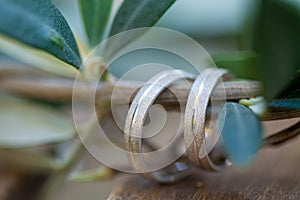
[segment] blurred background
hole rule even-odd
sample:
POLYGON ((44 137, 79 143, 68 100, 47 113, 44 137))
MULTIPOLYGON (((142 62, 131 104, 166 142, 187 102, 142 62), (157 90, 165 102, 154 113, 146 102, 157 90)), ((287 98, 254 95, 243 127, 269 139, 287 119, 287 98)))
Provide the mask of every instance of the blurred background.
MULTIPOLYGON (((256 5, 257 1, 249 1, 227 0, 220 2, 216 0, 209 1, 207 0, 178 0, 159 21, 156 25, 158 27, 168 28, 185 34, 191 37, 199 43, 211 56, 234 52, 238 50, 247 49, 250 42, 245 40, 250 31, 246 31, 252 27, 253 17, 256 11, 256 5)), ((150 61, 159 61, 159 63, 181 69, 184 68, 187 70, 187 63, 182 60, 178 59, 178 56, 171 55, 163 52, 154 50, 154 51, 144 53, 141 51, 119 58, 109 66, 110 70, 115 76, 120 77, 135 66, 146 63, 150 61)), ((73 0, 64 0, 62 1, 54 1, 63 13, 81 39, 86 42, 87 40, 83 27, 83 23, 81 19, 77 2, 73 0)), ((110 21, 112 21, 115 13, 122 2, 121 0, 115 0, 110 21)), ((127 78, 137 79, 143 80, 143 75, 132 73, 132 76, 127 78)), ((182 41, 178 41, 172 45, 182 46, 186 44, 182 41)), ((205 66, 207 63, 203 63, 205 66)))
MULTIPOLYGON (((110 193, 112 188, 117 187, 119 182, 127 176, 125 175, 119 176, 115 179, 109 180, 84 183, 73 183, 68 180, 61 180, 58 178, 47 182, 49 176, 43 172, 47 171, 40 160, 36 160, 32 157, 32 153, 42 153, 52 156, 71 143, 74 136, 70 106, 66 104, 60 105, 46 104, 43 102, 38 102, 41 107, 34 111, 30 110, 31 103, 24 99, 20 100, 19 97, 9 97, 9 103, 19 102, 21 108, 15 107, 16 111, 23 114, 26 113, 25 116, 12 115, 11 118, 7 118, 7 113, 11 113, 11 109, 5 112, 5 107, 13 106, 3 103, 8 100, 3 97, 1 101, 1 107, 0 125, 3 126, 7 125, 6 129, 10 130, 9 135, 4 133, 6 128, 1 127, 2 133, 0 137, 1 152, 0 159, 3 170, 4 177, 7 175, 6 170, 10 172, 16 170, 10 170, 13 168, 19 169, 25 163, 17 161, 25 161, 31 175, 8 174, 8 178, 0 182, 0 199, 6 200, 7 188, 15 192, 13 199, 32 199, 31 195, 36 193, 35 188, 41 189, 42 184, 45 189, 43 193, 46 200, 62 200, 67 199, 80 200, 84 199, 93 200, 106 199, 110 193), (60 119, 45 122, 41 119, 40 126, 32 130, 26 124, 30 121, 36 122, 40 120, 38 116, 43 116, 46 115, 50 118, 58 118, 60 119), (29 186, 21 192, 18 183, 25 183, 29 186), (39 173, 39 171, 32 167, 36 164, 40 164, 42 169, 43 173, 39 173), (52 109, 60 107, 63 112, 58 114, 52 109), (50 141, 55 144, 40 145, 45 141, 50 141), (18 134, 12 135, 17 132, 23 132, 22 137, 18 134), (25 151, 24 155, 20 154, 20 150, 25 151), (62 131, 64 134, 54 135, 62 131), (21 195, 28 194, 28 198, 21 195)), ((251 17, 255 11, 255 1, 243 0, 178 0, 174 5, 159 22, 156 26, 168 28, 181 32, 190 36, 201 44, 210 55, 232 52, 242 49, 247 45, 247 41, 244 41, 244 35, 247 34, 247 27, 251 25, 251 17)), ((83 25, 79 12, 77 0, 54 0, 54 2, 61 11, 71 26, 82 40, 86 41, 83 25)), ((119 77, 126 72, 133 66, 139 64, 138 60, 143 61, 143 55, 135 55, 134 59, 137 63, 131 63, 132 57, 126 60, 120 60, 111 66, 111 71, 115 76, 119 77)), ((87 169, 99 168, 99 163, 88 152, 84 152, 83 158, 78 166, 74 167, 73 171, 79 168, 83 165, 87 169)), ((156 55, 164 58, 169 66, 182 67, 182 63, 176 61, 165 55, 158 55, 154 54, 154 60, 156 55)), ((5 65, 14 65, 17 63, 6 56, 0 55, 0 64, 5 65)), ((122 2, 121 0, 115 0, 112 15, 113 16, 122 2)), ((67 177, 63 174, 56 174, 56 177, 67 177)), ((139 79, 143 80, 143 74, 139 74, 139 79)))

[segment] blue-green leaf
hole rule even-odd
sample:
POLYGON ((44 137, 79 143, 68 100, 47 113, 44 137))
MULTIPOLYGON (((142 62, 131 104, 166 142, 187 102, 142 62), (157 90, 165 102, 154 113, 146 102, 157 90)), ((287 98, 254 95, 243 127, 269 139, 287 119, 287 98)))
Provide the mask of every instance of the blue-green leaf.
POLYGON ((114 35, 124 31, 136 28, 145 27, 152 27, 168 9, 176 0, 165 0, 161 1, 155 0, 125 0, 118 11, 113 23, 110 35, 114 35))
POLYGON ((224 106, 220 114, 219 119, 219 125, 223 143, 225 149, 228 155, 232 162, 239 166, 246 166, 252 161, 262 144, 262 129, 261 122, 253 112, 252 110, 242 105, 237 103, 227 102, 224 106))
POLYGON ((273 99, 284 95, 284 96, 299 89, 300 81, 300 76, 295 73, 300 70, 300 1, 296 0, 261 0, 260 9, 257 21, 254 42, 254 46, 260 57, 260 68, 262 71, 262 76, 264 85, 265 97, 269 102, 273 99))
MULTIPOLYGON (((125 0, 118 11, 114 19, 111 30, 110 36, 117 34, 121 32, 134 29, 148 27, 152 27, 176 0, 166 0, 162 1, 154 0, 125 0)), ((110 58, 115 53, 119 50, 145 33, 148 29, 140 29, 121 36, 114 40, 109 42, 105 57, 110 58)))
POLYGON ((103 36, 109 17, 112 5, 113 0, 79 0, 79 4, 87 35, 91 46, 93 47, 99 44, 103 36))
POLYGON ((298 98, 292 99, 293 98, 290 98, 286 99, 277 99, 273 100, 270 104, 270 106, 279 108, 283 108, 298 109, 300 110, 300 98, 296 99, 298 98))
POLYGON ((0 34, 6 35, 30 46, 43 50, 68 63, 76 67, 81 66, 81 61, 78 49, 73 35, 68 24, 60 12, 50 0, 42 0, 38 1, 34 0, 0 0, 0 34))

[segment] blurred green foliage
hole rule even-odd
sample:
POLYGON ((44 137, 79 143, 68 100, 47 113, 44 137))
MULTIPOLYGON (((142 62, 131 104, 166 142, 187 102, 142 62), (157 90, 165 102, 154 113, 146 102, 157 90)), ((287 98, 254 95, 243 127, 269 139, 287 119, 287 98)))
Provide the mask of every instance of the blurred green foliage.
POLYGON ((268 101, 283 96, 287 96, 291 93, 298 94, 298 98, 300 95, 299 91, 300 81, 299 71, 300 69, 300 1, 294 0, 261 0, 259 12, 255 29, 254 43, 254 47, 259 56, 259 66, 262 73, 262 79, 264 86, 264 90, 265 96, 268 101))

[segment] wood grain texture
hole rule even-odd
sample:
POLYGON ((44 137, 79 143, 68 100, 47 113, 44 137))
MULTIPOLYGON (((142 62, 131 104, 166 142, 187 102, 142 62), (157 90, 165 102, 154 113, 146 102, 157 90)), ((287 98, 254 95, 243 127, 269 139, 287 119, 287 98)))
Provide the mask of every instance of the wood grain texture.
POLYGON ((161 186, 149 182, 138 176, 131 176, 125 181, 112 191, 109 200, 123 200, 127 199, 144 200, 152 200, 156 199, 173 200, 185 199, 192 200, 200 199, 215 200, 223 199, 233 200, 264 199, 287 200, 300 199, 300 172, 299 168, 300 164, 300 141, 299 139, 278 148, 270 148, 262 150, 255 163, 248 169, 241 170, 230 168, 218 173, 213 174, 200 171, 195 172, 194 176, 182 182, 175 185, 165 186, 161 186))

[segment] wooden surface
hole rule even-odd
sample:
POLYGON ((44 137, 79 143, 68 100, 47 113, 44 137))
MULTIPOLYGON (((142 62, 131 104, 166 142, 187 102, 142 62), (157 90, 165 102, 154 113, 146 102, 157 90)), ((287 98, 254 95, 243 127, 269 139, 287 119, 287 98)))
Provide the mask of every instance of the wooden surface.
POLYGON ((0 200, 31 200, 35 199, 35 196, 44 182, 46 177, 45 176, 37 175, 26 175, 14 172, 0 172, 0 200))
POLYGON ((12 195, 9 195, 17 189, 20 184, 21 180, 19 176, 17 174, 9 173, 0 173, 0 200, 6 200, 12 195))
POLYGON ((161 199, 168 200, 187 199, 191 200, 196 199, 206 199, 210 200, 223 199, 233 200, 260 199, 278 199, 282 200, 295 199, 300 199, 300 138, 283 146, 272 148, 262 150, 254 164, 249 169, 239 170, 232 168, 227 169, 221 172, 213 174, 199 171, 194 174, 194 176, 178 184, 169 186, 161 186, 151 183, 136 175, 131 176, 121 183, 118 187, 114 188, 109 198, 111 200, 123 200, 127 199, 144 200, 161 199))

